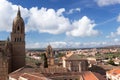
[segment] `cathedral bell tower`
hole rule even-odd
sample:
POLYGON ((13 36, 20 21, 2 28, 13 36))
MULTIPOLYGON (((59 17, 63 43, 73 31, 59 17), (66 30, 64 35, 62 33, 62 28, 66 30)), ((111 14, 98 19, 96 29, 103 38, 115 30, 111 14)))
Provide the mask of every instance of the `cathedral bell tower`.
POLYGON ((53 66, 54 64, 54 57, 53 50, 51 46, 52 45, 48 45, 47 49, 46 50, 46 55, 48 60, 48 64, 49 66, 53 66))
POLYGON ((11 64, 12 68, 12 71, 17 70, 17 69, 22 67, 25 66, 25 29, 24 22, 21 16, 20 8, 18 6, 18 10, 17 15, 13 21, 13 23, 11 35, 12 50, 12 54, 11 57, 12 55, 12 60, 11 64))

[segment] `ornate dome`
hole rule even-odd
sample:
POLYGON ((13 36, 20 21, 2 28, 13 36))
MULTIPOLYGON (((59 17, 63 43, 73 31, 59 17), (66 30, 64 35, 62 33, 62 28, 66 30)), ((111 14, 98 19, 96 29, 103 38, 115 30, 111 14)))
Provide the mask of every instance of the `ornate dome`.
POLYGON ((17 26, 15 25, 20 24, 24 25, 24 22, 21 16, 20 9, 18 6, 18 10, 17 15, 13 21, 13 26, 17 26))
POLYGON ((46 56, 48 57, 52 57, 53 55, 53 53, 51 45, 48 45, 47 49, 46 50, 46 56))
POLYGON ((48 49, 52 49, 51 45, 47 45, 49 46, 47 47, 48 49))

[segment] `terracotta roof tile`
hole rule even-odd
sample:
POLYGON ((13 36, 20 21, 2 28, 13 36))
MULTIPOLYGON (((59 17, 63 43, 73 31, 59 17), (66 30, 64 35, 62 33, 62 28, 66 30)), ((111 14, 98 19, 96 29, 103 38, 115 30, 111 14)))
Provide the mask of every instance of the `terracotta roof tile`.
POLYGON ((78 54, 74 54, 70 55, 70 56, 65 59, 67 60, 88 60, 86 59, 81 58, 78 54))
POLYGON ((19 78, 22 78, 20 77, 30 80, 46 80, 47 78, 43 76, 39 76, 27 73, 22 74, 19 78))
MULTIPOLYGON (((50 72, 49 74, 49 70, 47 73, 40 73, 40 71, 36 70, 34 69, 36 68, 22 68, 18 70, 17 70, 9 75, 10 76, 13 78, 17 79, 20 78, 25 78, 31 80, 46 80, 46 78, 49 79, 50 78, 54 78, 52 79, 59 77, 61 77, 66 76, 64 77, 71 76, 75 76, 73 77, 78 76, 82 79, 80 80, 106 80, 102 78, 103 77, 97 74, 93 74, 91 71, 81 72, 83 73, 77 72, 66 72, 52 73, 50 72)), ((57 69, 61 70, 61 68, 56 69, 59 70, 57 69)))
POLYGON ((113 69, 109 71, 106 72, 109 74, 116 75, 120 74, 120 69, 113 69))
POLYGON ((83 75, 84 80, 99 80, 92 72, 88 71, 89 72, 85 72, 81 75, 83 75))

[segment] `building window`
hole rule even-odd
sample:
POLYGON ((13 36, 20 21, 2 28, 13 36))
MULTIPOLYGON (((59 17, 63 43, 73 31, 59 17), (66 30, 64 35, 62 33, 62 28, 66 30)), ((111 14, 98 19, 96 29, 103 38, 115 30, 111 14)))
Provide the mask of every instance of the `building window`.
POLYGON ((20 43, 21 42, 21 38, 19 38, 20 43))
POLYGON ((19 32, 20 29, 18 25, 17 29, 19 32))
POLYGON ((15 37, 15 41, 16 43, 16 39, 15 37))
POLYGON ((19 38, 17 38, 17 42, 19 42, 19 38))

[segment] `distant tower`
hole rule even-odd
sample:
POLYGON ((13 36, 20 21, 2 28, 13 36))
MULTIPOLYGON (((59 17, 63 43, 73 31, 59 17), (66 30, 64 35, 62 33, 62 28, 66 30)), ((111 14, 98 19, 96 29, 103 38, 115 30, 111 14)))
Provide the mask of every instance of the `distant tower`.
POLYGON ((12 58, 12 64, 11 62, 12 66, 12 71, 13 71, 24 66, 25 64, 25 31, 24 22, 21 16, 20 9, 18 6, 18 10, 16 18, 13 20, 13 23, 11 35, 12 50, 12 56, 11 54, 12 58))
POLYGON ((52 66, 53 64, 54 66, 54 57, 53 50, 51 46, 52 45, 48 45, 47 49, 46 50, 46 54, 48 61, 48 65, 52 66))

